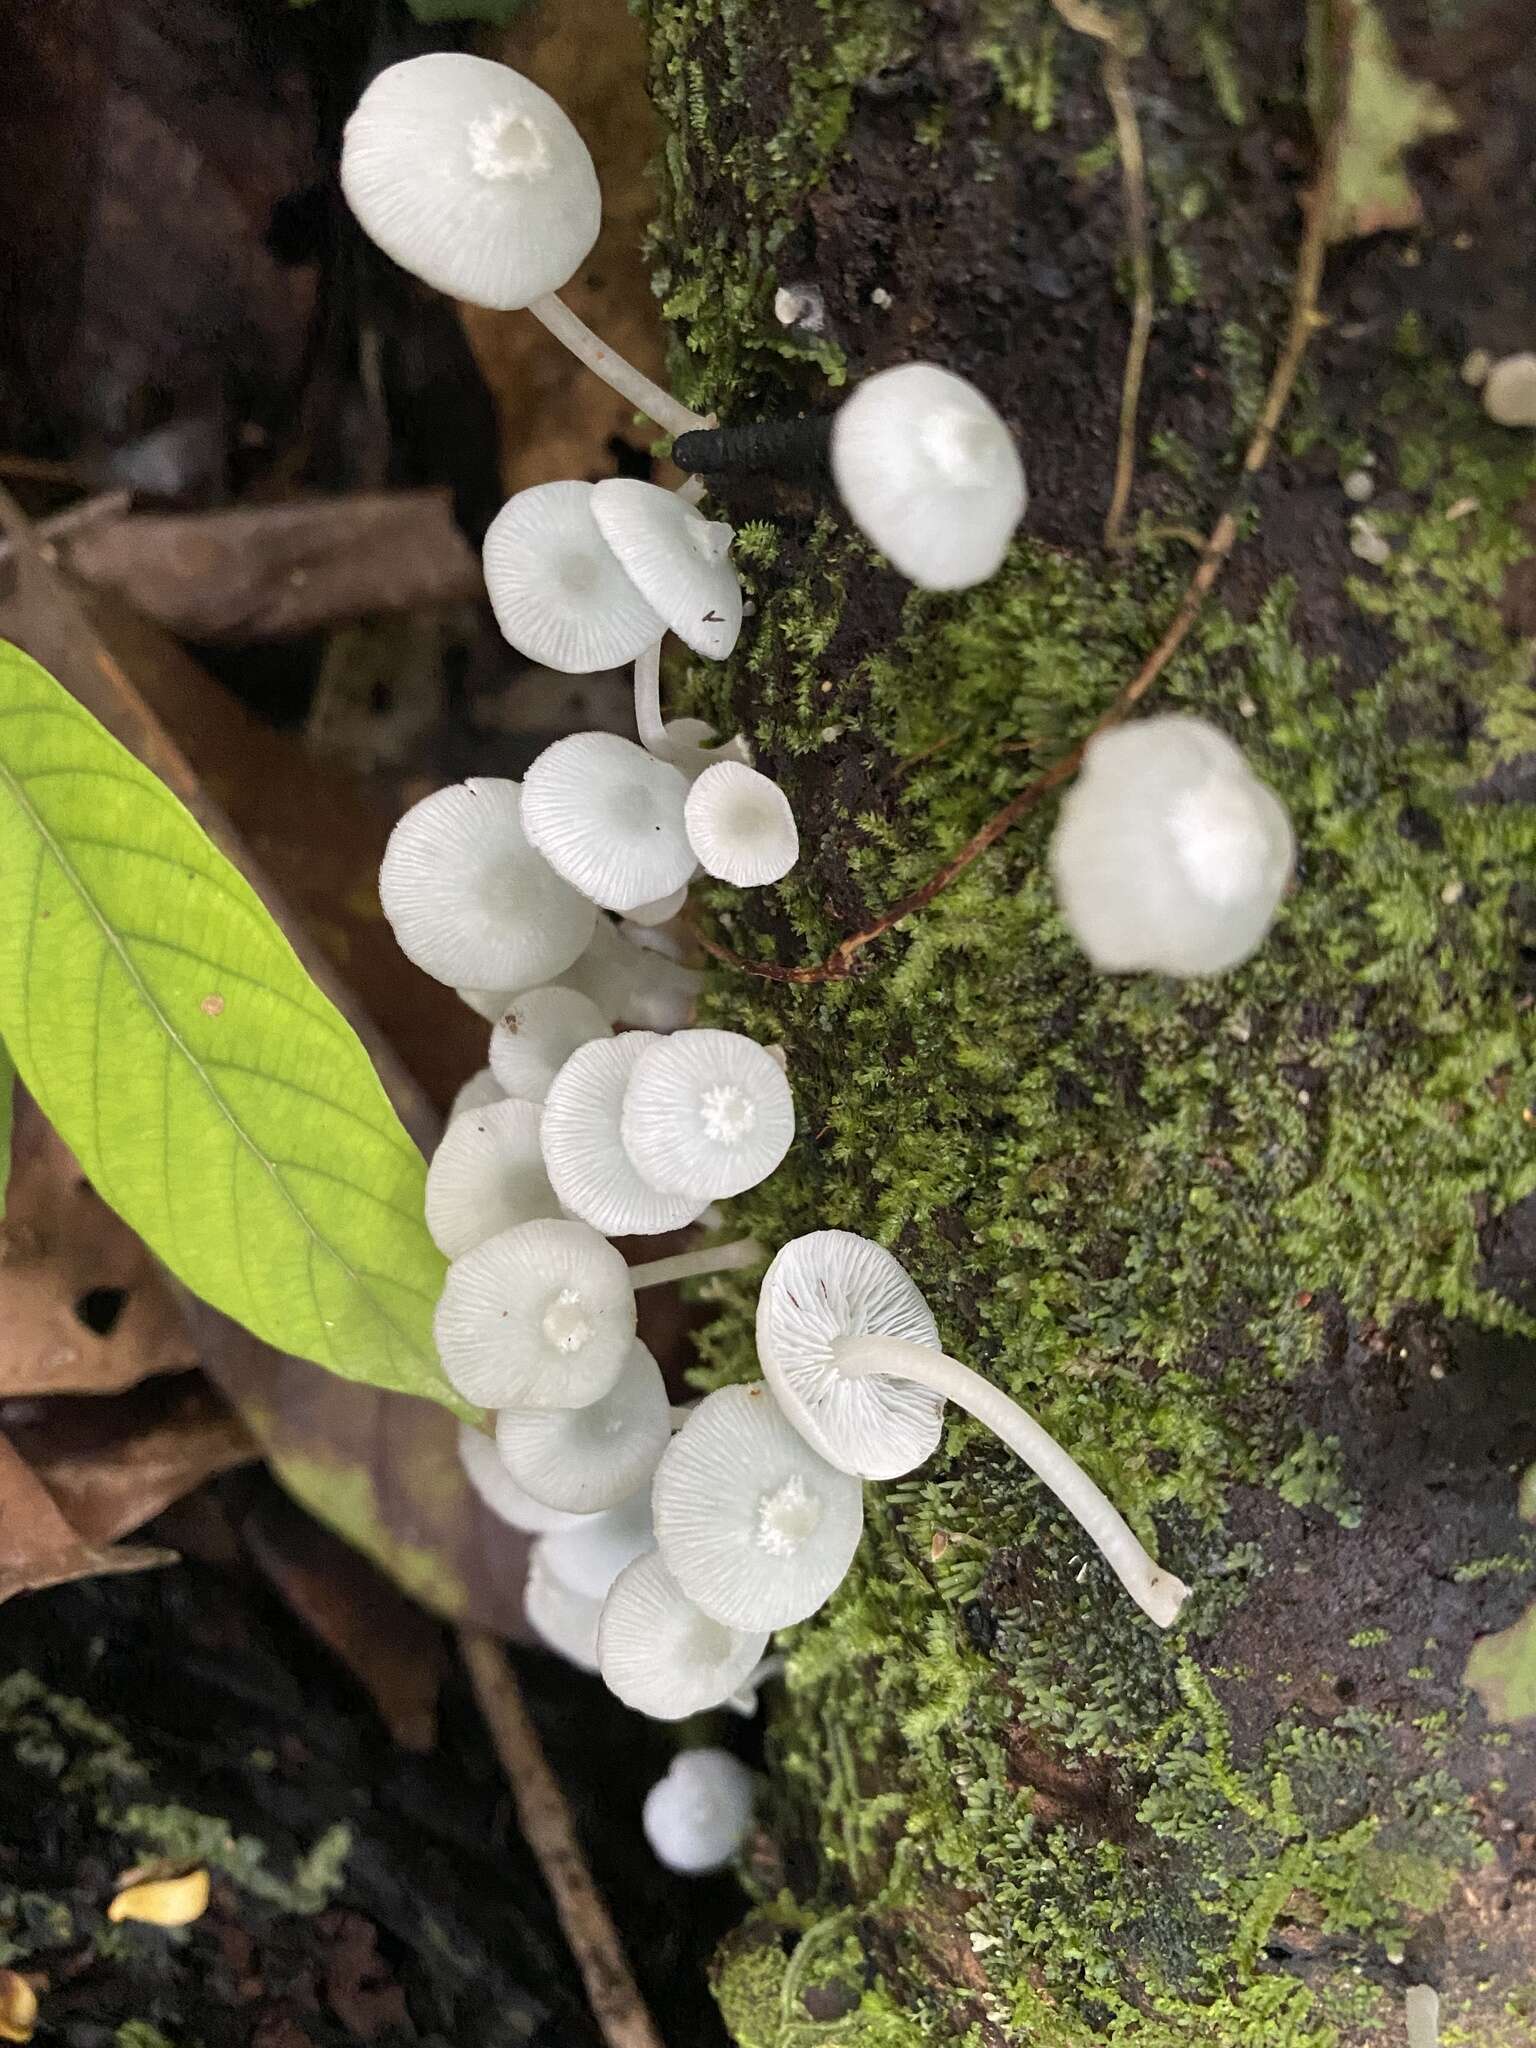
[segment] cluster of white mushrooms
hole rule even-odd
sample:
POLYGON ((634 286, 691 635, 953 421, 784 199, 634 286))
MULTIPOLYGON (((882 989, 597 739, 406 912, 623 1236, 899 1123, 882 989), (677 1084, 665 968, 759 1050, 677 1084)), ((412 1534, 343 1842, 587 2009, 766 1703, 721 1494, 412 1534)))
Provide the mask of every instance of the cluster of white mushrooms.
MULTIPOLYGON (((812 1615, 844 1578, 862 1536, 863 1484, 911 1473, 935 1451, 950 1400, 1016 1450, 1077 1519, 1131 1596, 1160 1627, 1171 1626, 1189 1589, 1156 1563, 1095 1483, 1014 1400, 943 1350, 927 1301, 890 1251, 850 1232, 816 1231, 780 1248, 762 1282, 755 1335, 764 1378, 673 1409, 655 1359, 637 1339, 636 1290, 760 1261, 751 1239, 630 1266, 611 1239, 683 1229, 773 1173, 794 1140, 794 1105, 782 1056, 736 1033, 690 1028, 697 979, 666 932, 698 870, 745 887, 779 881, 798 858, 797 825, 783 793, 731 742, 660 710, 660 650, 667 631, 711 661, 730 655, 744 620, 728 527, 698 512, 696 479, 674 493, 641 481, 553 483, 517 494, 485 540, 486 581, 502 632, 527 657, 570 673, 634 662, 637 743, 606 733, 577 733, 546 748, 518 783, 477 777, 427 797, 399 822, 384 858, 380 897, 404 952, 492 1023, 487 1067, 462 1089, 427 1179, 427 1224, 450 1264, 435 1326, 443 1369, 463 1399, 495 1415, 494 1436, 466 1427, 462 1452, 473 1482, 496 1511, 534 1537, 526 1611, 543 1638, 643 1713, 671 1720, 725 1704, 750 1712, 773 1632, 812 1615)), ((341 175, 351 206, 378 245, 423 279, 484 307, 526 308, 662 428, 728 455, 730 438, 613 355, 555 296, 593 247, 601 206, 591 156, 555 102, 516 72, 471 56, 440 53, 392 67, 371 84, 348 126, 341 175)), ((1286 813, 1224 735, 1198 718, 1154 718, 1098 738, 1062 811, 1051 861, 1065 920, 1100 969, 1196 975, 1233 967, 1263 938, 1292 868, 1286 813)), ((1026 506, 1024 473, 1009 429, 979 391, 944 369, 913 363, 870 378, 842 405, 828 429, 830 471, 851 518, 902 573, 929 589, 965 589, 996 571, 1026 506)), ((740 1782, 724 1801, 745 1825, 740 1782)))

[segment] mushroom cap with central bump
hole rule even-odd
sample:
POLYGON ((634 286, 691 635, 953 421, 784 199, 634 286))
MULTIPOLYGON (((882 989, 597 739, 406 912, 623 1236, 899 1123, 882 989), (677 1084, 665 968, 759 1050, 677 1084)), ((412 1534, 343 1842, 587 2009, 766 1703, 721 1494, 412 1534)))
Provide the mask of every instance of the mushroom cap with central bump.
POLYGON ((1253 773, 1240 750, 1215 726, 1186 714, 1162 714, 1103 733, 1089 744, 1079 776, 1064 799, 1050 847, 1050 863, 1062 916, 1094 965, 1106 972, 1158 971, 1185 977, 1222 972, 1239 964, 1257 948, 1271 924, 1293 867, 1294 841, 1289 819, 1277 797, 1253 773))
POLYGON ((965 589, 986 580, 999 568, 1028 501, 1023 466, 1009 428, 988 400, 969 382, 935 365, 918 363, 891 368, 863 381, 840 407, 832 429, 831 460, 834 481, 851 519, 902 575, 920 587, 935 590, 965 589))
POLYGON ((761 886, 781 880, 794 866, 799 854, 799 834, 789 801, 777 784, 750 766, 730 760, 713 762, 693 780, 684 817, 690 844, 706 874, 742 886, 761 886))
POLYGON ((613 1035, 609 1021, 590 998, 567 986, 549 985, 528 990, 512 998, 499 1014, 490 1039, 490 1072, 508 1095, 539 1106, 545 1101, 552 1079, 572 1053, 584 1044, 613 1035))
POLYGON ((603 1606, 598 1637, 599 1666, 606 1685, 625 1704, 654 1719, 677 1720, 725 1703, 745 1683, 761 1659, 769 1638, 766 1630, 739 1631, 709 1618, 684 1594, 656 1551, 637 1558, 616 1579, 603 1606))
POLYGON ((487 588, 502 636, 529 659, 566 674, 589 674, 629 663, 662 635, 662 623, 616 560, 592 517, 593 485, 582 482, 556 482, 520 491, 503 506, 486 533, 482 560, 487 588))
POLYGON ((723 660, 732 652, 740 633, 744 603, 739 579, 728 557, 734 534, 730 525, 709 521, 672 491, 634 478, 609 478, 594 486, 592 514, 620 565, 647 604, 695 652, 707 659, 723 660))
POLYGON ((719 1389, 702 1400, 661 1457, 652 1486, 652 1509, 660 1555, 684 1593, 712 1618, 736 1629, 771 1629, 800 1621, 820 1608, 847 1573, 863 1531, 862 1489, 858 1480, 823 1460, 783 1415, 768 1388, 759 1382, 719 1389))
POLYGON ((518 990, 552 978, 574 962, 592 939, 596 913, 581 891, 555 873, 524 831, 521 790, 516 782, 495 778, 472 778, 433 793, 407 811, 392 830, 381 866, 379 884, 382 907, 404 954, 421 970, 453 987, 518 990))
POLYGON ((445 1374, 463 1398, 484 1407, 563 1408, 580 1406, 603 1397, 621 1374, 636 1332, 635 1296, 622 1254, 584 1223, 542 1218, 500 1233, 451 1263, 433 1327, 445 1374))
POLYGON ((849 1232, 832 1230, 808 1234, 783 1246, 764 1276, 757 1304, 756 1345, 765 1376, 790 1424, 834 1467, 869 1480, 895 1479, 917 1468, 935 1451, 941 1436, 944 1404, 940 1397, 913 1382, 889 1376, 850 1377, 838 1367, 838 1341, 857 1335, 891 1335, 941 1351, 937 1325, 919 1289, 891 1253, 869 1240, 849 1232))
POLYGON ((438 289, 475 305, 504 310, 524 307, 567 283, 591 251, 601 226, 601 194, 590 152, 564 112, 547 93, 507 66, 466 54, 440 51, 396 63, 373 79, 346 125, 341 162, 341 185, 352 211, 371 239, 405 269, 438 289))
POLYGON ((648 1483, 672 1433, 670 1405, 659 1366, 647 1347, 636 1341, 615 1385, 600 1400, 577 1409, 551 1411, 503 1410, 497 1421, 497 1448, 508 1471, 532 1497, 577 1514, 590 1514, 617 1506, 648 1483))
POLYGON ((688 780, 676 767, 655 758, 635 743, 611 733, 593 731, 569 735, 546 748, 528 768, 523 787, 522 818, 527 837, 561 878, 593 903, 620 913, 664 897, 687 885, 697 865, 684 827, 688 780))
POLYGON ((533 1498, 512 1477, 502 1461, 495 1439, 467 1422, 459 1425, 458 1449, 460 1461, 477 1497, 492 1513, 512 1527, 526 1533, 540 1535, 562 1529, 586 1518, 549 1507, 533 1498))
POLYGON ((710 1199, 662 1192, 644 1180, 624 1147, 621 1121, 627 1091, 640 1059, 659 1041, 655 1033, 633 1031, 586 1044, 573 1053, 551 1083, 544 1107, 541 1135, 546 1170, 560 1202, 574 1215, 607 1236, 645 1235, 680 1228, 697 1219, 710 1199))
POLYGON ((685 1030, 654 1042, 637 1059, 622 1102, 621 1141, 625 1152, 645 1182, 666 1193, 706 1202, 737 1195, 760 1183, 780 1165, 794 1137, 794 1102, 781 1065, 765 1048, 743 1034, 714 1030, 685 1030))
POLYGON ((538 1217, 556 1217, 560 1207, 545 1172, 540 1139, 540 1109, 534 1102, 503 1100, 450 1120, 428 1168, 424 1214, 433 1241, 449 1259, 457 1258, 494 1235, 538 1217))

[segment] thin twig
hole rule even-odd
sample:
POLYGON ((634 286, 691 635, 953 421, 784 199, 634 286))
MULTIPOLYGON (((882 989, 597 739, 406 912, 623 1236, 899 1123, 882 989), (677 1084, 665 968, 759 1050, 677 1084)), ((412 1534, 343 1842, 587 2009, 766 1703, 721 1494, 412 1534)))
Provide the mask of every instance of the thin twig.
MULTIPOLYGON (((50 516, 34 523, 33 532, 36 541, 46 549, 51 543, 86 531, 95 526, 120 519, 132 509, 132 496, 128 490, 115 490, 81 500, 50 516)), ((6 562, 13 550, 13 543, 7 538, 0 538, 0 563, 6 562)))
MULTIPOLYGON (((699 942, 715 959, 755 977, 797 986, 846 979, 858 954, 909 916, 925 908, 1043 798, 1076 772, 1092 739, 1121 722, 1148 693, 1183 644, 1235 545, 1253 481, 1267 460, 1312 335, 1324 321, 1317 311, 1338 167, 1343 118, 1335 106, 1325 129, 1317 179, 1309 192, 1286 333, 1256 426, 1243 457, 1239 487, 1207 538, 1183 599, 1155 648, 1090 731, 990 818, 934 876, 863 929, 842 940, 820 964, 793 968, 750 961, 700 936, 699 942)), ((1344 52, 1338 52, 1329 73, 1344 77, 1344 52)))
POLYGON ((1087 0, 1051 0, 1056 11, 1071 28, 1101 43, 1105 93, 1114 119, 1122 177, 1133 284, 1132 325, 1123 374, 1115 478, 1104 530, 1105 546, 1113 551, 1126 545, 1123 528, 1134 483, 1138 413, 1155 310, 1150 222, 1145 158, 1130 81, 1129 61, 1141 51, 1141 35, 1129 22, 1113 19, 1087 0))
POLYGON ((545 1756, 516 1679, 498 1640, 487 1632, 466 1628, 459 1633, 461 1655, 514 1797, 522 1833, 539 1864, 585 1987, 590 2006, 608 2048, 665 2048, 628 1965, 609 1911, 593 1880, 576 1837, 569 1807, 545 1756))

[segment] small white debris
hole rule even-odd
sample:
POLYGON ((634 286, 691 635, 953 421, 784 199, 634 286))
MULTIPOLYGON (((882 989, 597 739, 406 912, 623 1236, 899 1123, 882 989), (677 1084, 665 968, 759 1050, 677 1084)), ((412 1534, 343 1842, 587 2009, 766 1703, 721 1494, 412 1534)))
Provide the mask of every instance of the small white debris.
POLYGON ((1373 566, 1383 566, 1392 556, 1392 544, 1363 516, 1358 515, 1351 521, 1350 536, 1350 550, 1357 558, 1373 566))
POLYGON ((893 302, 891 293, 884 286, 876 286, 870 293, 870 303, 883 310, 889 308, 893 302))
POLYGON ((1460 372, 1463 381, 1472 388, 1478 388, 1485 382, 1493 365, 1493 359, 1488 349, 1478 348, 1470 352, 1463 361, 1460 372))
POLYGON ((1516 428, 1536 428, 1536 352, 1526 351, 1505 357, 1492 366, 1482 387, 1484 409, 1488 416, 1500 425, 1516 428))
POLYGON ((826 307, 821 291, 815 285, 783 286, 775 293, 774 314, 779 324, 787 328, 798 327, 817 334, 824 331, 826 323, 826 307))
POLYGON ((1373 496, 1375 487, 1374 480, 1366 470, 1357 467, 1345 475, 1342 481, 1342 487, 1346 496, 1354 502, 1363 504, 1373 496))
POLYGON ((1454 879, 1445 883, 1440 892, 1440 900, 1445 906, 1450 906, 1460 901, 1465 892, 1465 883, 1460 879, 1454 879))

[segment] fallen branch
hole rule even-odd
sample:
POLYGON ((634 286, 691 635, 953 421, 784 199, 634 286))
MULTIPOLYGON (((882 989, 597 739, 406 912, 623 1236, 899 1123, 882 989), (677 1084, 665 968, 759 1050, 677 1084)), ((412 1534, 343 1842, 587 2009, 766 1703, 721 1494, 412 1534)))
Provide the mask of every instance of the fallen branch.
POLYGON ((608 1909, 594 1882, 576 1837, 569 1807, 546 1758, 516 1680, 497 1638, 481 1630, 462 1630, 459 1637, 461 1654, 515 1800, 521 1830, 540 1866, 583 1981, 590 2006, 608 2048, 665 2048, 626 1960, 608 1909))

